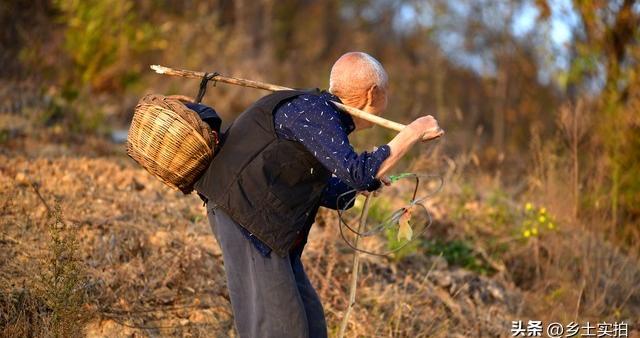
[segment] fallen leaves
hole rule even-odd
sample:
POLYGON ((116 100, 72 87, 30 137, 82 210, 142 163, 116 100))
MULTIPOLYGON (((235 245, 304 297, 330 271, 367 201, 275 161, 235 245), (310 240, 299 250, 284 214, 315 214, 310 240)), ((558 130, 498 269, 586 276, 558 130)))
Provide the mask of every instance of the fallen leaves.
POLYGON ((398 222, 399 227, 397 237, 398 241, 402 241, 404 238, 408 241, 412 240, 413 232, 410 223, 412 210, 413 206, 409 206, 404 208, 403 214, 399 217, 398 222))

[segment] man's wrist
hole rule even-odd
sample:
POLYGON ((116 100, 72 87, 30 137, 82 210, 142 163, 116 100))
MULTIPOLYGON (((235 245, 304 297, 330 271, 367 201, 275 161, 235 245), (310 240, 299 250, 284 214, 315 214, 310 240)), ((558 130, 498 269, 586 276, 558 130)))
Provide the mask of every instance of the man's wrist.
POLYGON ((415 142, 420 141, 424 133, 420 130, 415 125, 411 124, 410 124, 405 128, 408 130, 411 141, 415 142))

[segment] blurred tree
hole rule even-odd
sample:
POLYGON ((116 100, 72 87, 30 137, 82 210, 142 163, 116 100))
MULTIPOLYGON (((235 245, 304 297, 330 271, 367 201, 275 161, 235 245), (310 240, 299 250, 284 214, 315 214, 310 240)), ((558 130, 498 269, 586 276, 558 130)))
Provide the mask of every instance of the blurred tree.
POLYGON ((141 69, 141 65, 138 55, 153 48, 155 32, 153 25, 140 19, 135 10, 133 1, 127 0, 91 0, 87 1, 73 0, 54 0, 55 4, 61 12, 61 20, 66 23, 64 38, 64 47, 74 65, 67 74, 67 80, 80 87, 86 85, 90 86, 91 91, 112 91, 121 90, 132 81, 136 79, 141 69))
MULTIPOLYGON (((567 74, 567 87, 569 98, 575 101, 580 97, 587 97, 592 104, 591 110, 597 113, 593 117, 595 128, 589 132, 592 145, 597 151, 589 156, 582 156, 589 168, 590 177, 582 177, 582 181, 587 184, 590 194, 586 195, 585 201, 587 209, 600 209, 605 204, 616 235, 630 243, 640 240, 640 233, 632 226, 640 217, 640 148, 637 143, 640 138, 640 117, 638 87, 640 87, 640 58, 640 4, 636 0, 594 1, 573 0, 571 5, 578 21, 573 30, 571 44, 572 56, 567 74)), ((537 1, 538 9, 543 13, 551 7, 549 1, 537 1)))
MULTIPOLYGON (((327 87, 329 67, 340 54, 352 50, 366 51, 380 59, 390 74, 391 94, 388 117, 405 122, 424 114, 435 114, 450 133, 446 148, 476 152, 486 169, 500 168, 507 162, 513 168, 525 169, 527 164, 519 159, 527 151, 531 125, 540 124, 549 128, 539 128, 549 134, 553 129, 553 114, 562 99, 562 92, 552 83, 540 81, 540 73, 546 71, 539 52, 550 35, 547 30, 533 30, 523 37, 514 36, 512 27, 514 18, 524 6, 545 1, 524 0, 510 1, 491 0, 450 2, 442 0, 352 0, 306 1, 284 0, 277 3, 271 0, 250 1, 103 0, 49 0, 60 17, 58 29, 64 45, 63 52, 53 58, 58 65, 52 80, 68 99, 101 93, 122 105, 132 104, 144 87, 164 92, 194 93, 197 86, 193 81, 161 80, 146 70, 148 63, 159 62, 182 67, 221 71, 228 74, 276 82, 296 87, 327 87)), ((263 92, 221 86, 209 95, 216 96, 215 107, 232 117, 263 92)), ((374 130, 362 138, 388 138, 391 134, 382 130, 374 130)), ((504 173, 518 181, 519 170, 511 170, 504 173)), ((130 107, 119 110, 128 114, 130 107)))
POLYGON ((623 218, 630 217, 636 220, 640 215, 640 150, 636 145, 640 130, 637 122, 640 111, 632 109, 638 97, 631 94, 640 83, 637 74, 639 70, 637 55, 640 48, 640 8, 635 0, 624 0, 615 2, 599 1, 574 1, 574 5, 581 21, 580 29, 576 31, 575 41, 577 53, 571 65, 571 71, 574 75, 573 80, 587 90, 596 87, 598 109, 600 113, 597 117, 598 125, 596 132, 604 147, 610 179, 607 185, 609 189, 611 220, 615 225, 623 218))

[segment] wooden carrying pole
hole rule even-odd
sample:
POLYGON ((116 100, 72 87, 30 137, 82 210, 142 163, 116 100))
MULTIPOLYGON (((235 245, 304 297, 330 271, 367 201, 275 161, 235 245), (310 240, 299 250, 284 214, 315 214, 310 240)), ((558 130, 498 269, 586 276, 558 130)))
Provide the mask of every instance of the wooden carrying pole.
MULTIPOLYGON (((405 128, 405 125, 371 114, 353 107, 348 106, 338 102, 332 101, 337 107, 353 116, 366 120, 375 124, 398 132, 405 128)), ((213 81, 253 88, 271 91, 288 90, 292 90, 292 88, 256 81, 219 75, 215 75, 210 79, 213 81)), ((199 72, 188 70, 178 69, 156 65, 149 66, 158 74, 163 74, 191 78, 196 78, 201 79, 205 76, 205 72, 199 72)), ((444 133, 440 128, 440 132, 436 133, 434 137, 426 137, 424 141, 441 137, 444 133)))

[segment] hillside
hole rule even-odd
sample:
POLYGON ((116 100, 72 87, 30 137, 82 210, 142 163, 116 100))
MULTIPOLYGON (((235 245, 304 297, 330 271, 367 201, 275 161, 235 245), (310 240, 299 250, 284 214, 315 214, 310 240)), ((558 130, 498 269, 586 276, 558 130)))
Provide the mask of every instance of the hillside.
MULTIPOLYGON (((194 195, 186 196, 165 187, 123 154, 122 147, 92 137, 59 143, 45 141, 56 136, 48 135, 35 140, 19 136, 3 146, 0 155, 0 184, 2 219, 0 286, 1 327, 4 336, 22 335, 36 328, 46 330, 53 306, 42 296, 50 292, 62 292, 59 286, 43 284, 41 275, 52 268, 52 233, 50 227, 55 221, 48 217, 48 209, 59 205, 63 224, 61 238, 78 243, 71 250, 79 259, 77 291, 82 294, 82 303, 64 305, 80 308, 79 314, 88 337, 164 336, 169 335, 220 336, 232 335, 232 322, 219 248, 209 228, 202 202, 194 195)), ((369 336, 505 336, 512 320, 519 316, 523 301, 518 289, 499 275, 489 277, 448 264, 444 257, 413 254, 399 261, 364 255, 357 301, 350 329, 353 334, 369 336)), ((352 253, 339 237, 335 212, 323 210, 319 214, 303 257, 307 272, 322 298, 331 330, 336 331, 346 305, 352 253)), ((437 219, 434 228, 447 228, 446 219, 437 219)))
MULTIPOLYGON (((0 187, 2 218, 0 244, 0 327, 4 336, 49 335, 51 328, 80 329, 90 337, 233 336, 234 332, 220 250, 209 228, 204 208, 199 198, 170 190, 148 174, 124 154, 123 146, 95 137, 61 138, 55 130, 44 130, 29 138, 16 133, 0 147, 0 187)), ((549 273, 550 268, 532 265, 531 252, 549 251, 550 247, 534 245, 523 237, 506 239, 519 244, 512 247, 490 243, 501 236, 498 226, 518 228, 519 224, 499 224, 509 222, 504 209, 502 222, 498 216, 504 206, 514 207, 512 201, 496 202, 495 196, 468 195, 469 191, 460 188, 455 174, 447 173, 445 177, 445 189, 426 203, 434 217, 434 223, 414 245, 400 255, 385 257, 363 255, 356 304, 349 328, 349 336, 452 337, 510 337, 511 321, 532 318, 561 320, 572 316, 562 304, 572 293, 570 283, 557 276, 549 293, 540 292, 528 279, 529 274, 549 273), (555 309, 545 309, 544 302, 557 304, 555 309)), ((346 307, 352 252, 339 236, 337 214, 331 210, 321 208, 303 256, 306 270, 322 299, 331 332, 336 333, 346 307)), ((601 296, 604 305, 624 301, 613 316, 633 323, 639 312, 637 284, 640 266, 618 252, 610 252, 601 257, 610 272, 601 296)), ((374 221, 390 211, 385 205, 395 204, 413 186, 400 184, 395 190, 383 190, 374 200, 370 215, 374 221)), ((386 241, 384 237, 365 242, 365 248, 384 252, 386 241)), ((569 231, 562 230, 539 237, 550 246, 569 231)), ((417 195, 427 194, 423 186, 417 195)), ((357 215, 357 206, 348 218, 357 215)))

